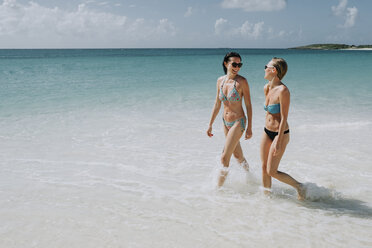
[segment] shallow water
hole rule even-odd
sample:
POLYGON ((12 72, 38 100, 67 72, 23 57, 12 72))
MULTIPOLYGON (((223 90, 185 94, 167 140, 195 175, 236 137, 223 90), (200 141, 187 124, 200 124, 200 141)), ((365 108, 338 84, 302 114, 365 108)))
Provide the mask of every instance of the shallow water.
POLYGON ((372 51, 303 51, 281 50, 240 50, 244 65, 240 73, 250 81, 253 109, 253 139, 240 142, 250 166, 248 175, 234 159, 224 188, 216 189, 216 178, 220 167, 219 158, 224 142, 221 115, 216 119, 212 140, 205 135, 215 96, 215 82, 222 71, 221 64, 226 49, 162 49, 124 50, 0 50, 0 189, 1 247, 162 247, 283 247, 370 247, 372 226, 371 162, 372 110, 369 106, 372 98, 367 71, 372 64, 372 51), (293 189, 274 180, 272 193, 268 196, 263 193, 260 183, 260 169, 259 146, 264 121, 263 100, 263 67, 274 56, 284 57, 290 66, 285 82, 291 91, 291 103, 289 119, 291 140, 283 159, 280 168, 305 184, 308 190, 307 201, 299 202, 293 189))

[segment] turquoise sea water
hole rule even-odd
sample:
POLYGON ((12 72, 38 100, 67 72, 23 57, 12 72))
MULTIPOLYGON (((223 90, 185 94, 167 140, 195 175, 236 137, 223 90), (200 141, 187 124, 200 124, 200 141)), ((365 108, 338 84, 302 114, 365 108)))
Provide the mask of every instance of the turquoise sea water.
POLYGON ((252 171, 246 176, 233 160, 231 174, 222 190, 215 190, 215 177, 224 140, 220 115, 214 124, 214 136, 211 140, 205 135, 216 93, 216 80, 222 73, 222 60, 228 49, 121 49, 77 50, 0 50, 0 191, 2 196, 0 200, 0 246, 9 247, 51 247, 121 247, 195 247, 259 247, 288 245, 310 247, 370 247, 372 243, 370 236, 372 229, 371 151, 372 139, 372 95, 370 73, 372 69, 372 51, 318 51, 275 49, 236 49, 242 56, 243 67, 240 72, 249 82, 253 107, 253 139, 240 142, 252 171), (294 190, 274 180, 272 197, 263 196, 260 187, 260 168, 259 147, 265 116, 263 108, 264 65, 274 56, 285 58, 290 68, 283 81, 291 90, 291 103, 289 117, 291 139, 280 168, 308 185, 308 201, 297 202, 294 190))

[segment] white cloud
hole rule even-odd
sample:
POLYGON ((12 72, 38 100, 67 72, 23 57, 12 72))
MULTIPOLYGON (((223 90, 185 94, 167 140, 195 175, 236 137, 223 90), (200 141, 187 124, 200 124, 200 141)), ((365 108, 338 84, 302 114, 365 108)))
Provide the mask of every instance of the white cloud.
POLYGON ((344 11, 345 11, 348 0, 339 0, 339 4, 336 6, 332 6, 331 8, 334 15, 339 16, 343 15, 344 11))
POLYGON ((343 25, 339 25, 339 27, 344 28, 350 28, 354 26, 355 26, 355 22, 358 14, 358 9, 355 7, 347 7, 348 0, 339 0, 339 4, 336 6, 332 6, 331 8, 334 15, 342 17, 345 21, 343 25))
POLYGON ((3 0, 3 5, 11 7, 15 7, 16 5, 16 0, 3 0))
POLYGON ((269 27, 267 31, 267 33, 265 33, 265 38, 269 40, 277 40, 277 39, 281 40, 285 40, 298 41, 302 39, 302 27, 300 27, 298 31, 292 30, 288 31, 286 30, 282 30, 274 32, 274 29, 271 27, 269 27))
POLYGON ((230 24, 228 20, 221 18, 215 21, 215 34, 224 40, 234 42, 234 40, 254 41, 258 41, 281 40, 294 40, 296 41, 302 39, 302 27, 297 31, 276 30, 269 26, 266 26, 263 21, 255 23, 250 23, 249 21, 245 21, 241 26, 234 26, 230 24))
POLYGON ((104 6, 109 4, 109 2, 99 2, 98 5, 100 6, 104 6))
POLYGON ((188 7, 188 8, 185 14, 184 13, 184 17, 189 17, 193 14, 193 10, 192 7, 188 7))
POLYGON ((71 11, 63 10, 57 7, 51 8, 42 6, 34 2, 30 2, 26 4, 19 3, 15 0, 4 0, 0 7, 0 37, 2 41, 0 46, 4 47, 8 47, 12 46, 12 42, 17 43, 17 47, 88 47, 124 47, 128 44, 136 45, 138 40, 146 42, 147 39, 158 40, 163 40, 176 35, 177 29, 172 22, 165 18, 155 22, 143 19, 129 20, 126 16, 118 15, 106 12, 91 10, 84 4, 77 5, 77 9, 71 11), (8 41, 8 45, 4 44, 8 41))
POLYGON ((159 23, 156 28, 156 34, 164 35, 169 34, 172 36, 174 36, 176 33, 176 29, 174 25, 169 20, 165 18, 160 20, 159 23))
POLYGON ((355 7, 351 7, 353 8, 347 8, 347 10, 346 19, 343 27, 345 28, 349 28, 354 26, 355 25, 355 21, 358 14, 358 9, 355 7))
POLYGON ((232 27, 226 19, 221 18, 215 21, 215 34, 221 36, 233 38, 240 37, 238 38, 243 38, 252 40, 253 39, 255 40, 259 38, 265 32, 264 27, 264 22, 253 23, 247 22, 249 21, 244 22, 241 26, 237 27, 232 27))
POLYGON ((284 37, 288 34, 283 30, 281 30, 278 35, 280 37, 284 37))
POLYGON ((224 1, 220 5, 224 8, 238 8, 248 12, 261 11, 276 11, 284 9, 286 7, 287 1, 285 0, 222 0, 224 1))
POLYGON ((226 28, 227 20, 226 20, 222 18, 221 18, 217 20, 216 19, 215 26, 215 34, 219 35, 223 33, 226 28))
POLYGON ((258 39, 262 34, 264 30, 263 25, 264 27, 264 22, 260 22, 253 24, 246 21, 242 26, 237 28, 235 31, 236 33, 241 35, 243 37, 250 39, 258 39))

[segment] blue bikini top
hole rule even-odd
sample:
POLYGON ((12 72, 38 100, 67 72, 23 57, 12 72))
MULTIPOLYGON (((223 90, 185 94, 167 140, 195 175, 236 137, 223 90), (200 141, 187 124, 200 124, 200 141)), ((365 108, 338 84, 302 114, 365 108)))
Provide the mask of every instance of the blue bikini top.
POLYGON ((266 105, 264 105, 264 110, 272 114, 275 114, 280 113, 280 103, 276 103, 278 104, 266 105))
POLYGON ((226 97, 223 92, 223 86, 227 78, 227 75, 226 77, 222 83, 221 86, 219 98, 222 102, 227 101, 231 102, 232 101, 240 101, 241 99, 239 93, 236 88, 236 81, 234 81, 234 85, 233 89, 229 92, 228 93, 226 97))

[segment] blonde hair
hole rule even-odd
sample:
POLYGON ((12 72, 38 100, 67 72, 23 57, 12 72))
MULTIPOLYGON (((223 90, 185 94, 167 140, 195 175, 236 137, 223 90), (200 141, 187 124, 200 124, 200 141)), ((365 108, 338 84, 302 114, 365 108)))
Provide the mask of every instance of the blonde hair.
POLYGON ((273 61, 273 66, 275 67, 277 71, 277 75, 280 80, 282 80, 286 74, 288 67, 286 62, 283 58, 279 58, 275 57, 271 60, 273 61))

